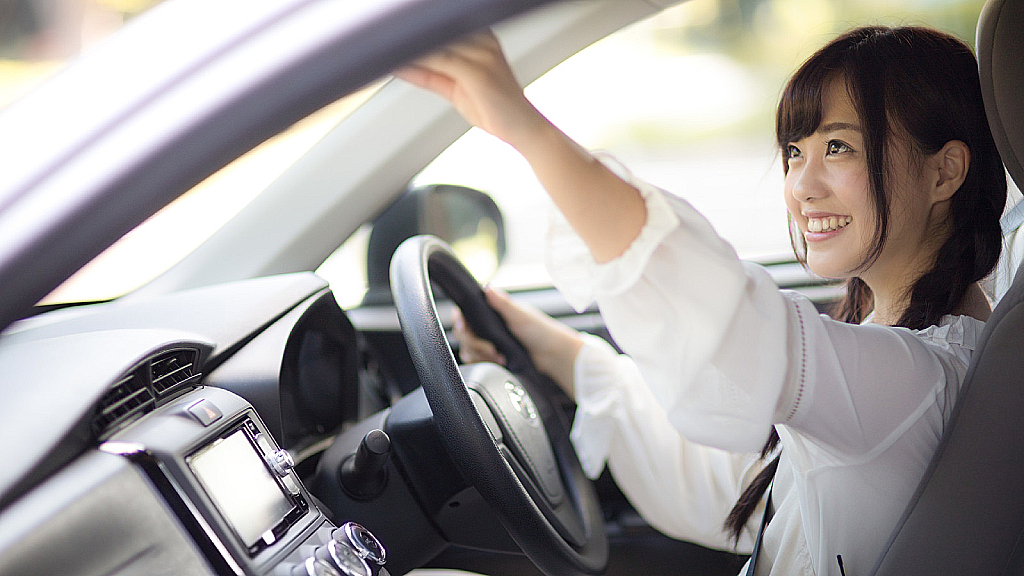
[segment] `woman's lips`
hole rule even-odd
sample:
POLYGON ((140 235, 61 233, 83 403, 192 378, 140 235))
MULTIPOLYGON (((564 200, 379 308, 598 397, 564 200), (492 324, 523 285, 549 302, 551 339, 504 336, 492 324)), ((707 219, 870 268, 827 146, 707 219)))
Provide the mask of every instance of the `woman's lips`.
POLYGON ((807 218, 807 229, 804 234, 807 241, 812 242, 816 242, 829 239, 841 233, 852 221, 852 217, 848 216, 827 214, 829 215, 805 215, 807 218))

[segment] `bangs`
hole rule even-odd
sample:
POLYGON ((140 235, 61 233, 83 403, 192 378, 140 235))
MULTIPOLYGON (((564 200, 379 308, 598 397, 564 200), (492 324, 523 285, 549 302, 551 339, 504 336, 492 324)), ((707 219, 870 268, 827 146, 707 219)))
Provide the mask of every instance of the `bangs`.
POLYGON ((784 153, 787 144, 803 139, 813 134, 821 124, 823 115, 823 100, 826 88, 835 79, 843 76, 841 71, 833 67, 822 66, 820 62, 808 61, 788 82, 780 99, 776 121, 776 132, 779 149, 783 151, 783 166, 788 172, 788 159, 784 153))

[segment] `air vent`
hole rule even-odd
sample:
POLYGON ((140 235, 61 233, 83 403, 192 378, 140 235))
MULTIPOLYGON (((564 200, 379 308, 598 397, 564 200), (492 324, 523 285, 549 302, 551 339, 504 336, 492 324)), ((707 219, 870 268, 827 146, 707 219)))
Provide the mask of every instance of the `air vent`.
POLYGON ((199 353, 197 349, 179 349, 163 353, 152 360, 152 377, 153 389, 158 396, 162 396, 178 386, 191 380, 197 376, 196 364, 199 353))
POLYGON ((94 430, 98 433, 111 428, 118 424, 126 422, 150 410, 154 406, 155 400, 151 391, 139 377, 134 373, 119 381, 112 389, 105 394, 100 403, 98 412, 93 423, 94 430))

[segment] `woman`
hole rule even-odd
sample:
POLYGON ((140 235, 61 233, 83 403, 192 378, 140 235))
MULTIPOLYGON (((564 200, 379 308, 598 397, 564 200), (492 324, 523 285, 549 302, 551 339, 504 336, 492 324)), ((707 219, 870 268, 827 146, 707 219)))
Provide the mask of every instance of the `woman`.
MULTIPOLYGON (((760 523, 754 512, 773 476, 773 518, 764 531, 758 574, 835 574, 869 573, 934 453, 990 308, 977 283, 991 271, 1000 250, 999 216, 1006 197, 1005 175, 984 117, 976 63, 967 45, 929 29, 867 27, 848 32, 819 50, 790 78, 779 105, 776 130, 785 172, 784 192, 797 254, 816 275, 847 279, 848 294, 837 320, 820 315, 805 297, 777 290, 765 270, 742 263, 691 205, 641 182, 617 175, 555 128, 522 95, 493 35, 481 34, 416 63, 398 74, 449 99, 469 121, 511 144, 526 158, 572 229, 553 238, 551 269, 557 286, 577 307, 596 297, 611 333, 630 357, 619 356, 597 339, 586 338, 491 291, 488 296, 538 364, 578 400, 573 439, 589 473, 598 473, 606 459, 621 487, 649 522, 671 535, 722 548, 734 541, 749 551, 760 523)), ((459 326, 466 359, 502 361, 493 348, 459 326)))

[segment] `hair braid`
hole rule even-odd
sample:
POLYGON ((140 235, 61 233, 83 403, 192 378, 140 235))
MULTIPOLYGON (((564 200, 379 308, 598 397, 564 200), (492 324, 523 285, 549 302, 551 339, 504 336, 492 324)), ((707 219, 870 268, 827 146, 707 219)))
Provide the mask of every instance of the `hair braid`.
MULTIPOLYGON (((775 475, 779 462, 778 455, 762 469, 745 489, 731 510, 725 522, 726 530, 737 542, 743 529, 757 505, 763 497, 775 475)), ((760 457, 763 461, 778 445, 780 438, 776 429, 772 427, 768 440, 762 449, 760 457)))
POLYGON ((919 330, 938 323, 942 316, 953 312, 961 303, 971 285, 988 275, 997 262, 1001 247, 1001 231, 998 224, 1001 209, 989 203, 977 201, 977 195, 972 199, 970 194, 962 189, 953 196, 949 210, 950 235, 939 249, 933 268, 918 279, 911 288, 909 303, 896 325, 919 330))

